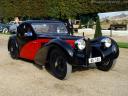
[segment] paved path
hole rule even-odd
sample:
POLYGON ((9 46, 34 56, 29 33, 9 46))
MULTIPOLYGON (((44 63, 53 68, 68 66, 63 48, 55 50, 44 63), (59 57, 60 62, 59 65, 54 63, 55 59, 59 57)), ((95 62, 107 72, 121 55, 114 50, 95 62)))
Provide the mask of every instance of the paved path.
POLYGON ((111 71, 107 72, 103 72, 96 69, 96 68, 88 70, 83 71, 79 71, 72 73, 70 78, 68 80, 62 81, 59 80, 50 75, 46 70, 41 70, 36 67, 31 63, 20 60, 12 60, 9 55, 7 49, 7 36, 1 36, 0 34, 0 39, 2 38, 1 42, 0 43, 0 96, 127 96, 128 94, 128 50, 126 49, 120 49, 120 56, 115 66, 111 71))

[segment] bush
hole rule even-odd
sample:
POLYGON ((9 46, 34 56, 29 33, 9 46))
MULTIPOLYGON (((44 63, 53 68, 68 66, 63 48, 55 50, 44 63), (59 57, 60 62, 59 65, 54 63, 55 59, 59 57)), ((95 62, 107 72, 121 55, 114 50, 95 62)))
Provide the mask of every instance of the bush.
POLYGON ((95 38, 102 36, 101 28, 99 16, 97 16, 96 19, 96 27, 94 37, 95 38))

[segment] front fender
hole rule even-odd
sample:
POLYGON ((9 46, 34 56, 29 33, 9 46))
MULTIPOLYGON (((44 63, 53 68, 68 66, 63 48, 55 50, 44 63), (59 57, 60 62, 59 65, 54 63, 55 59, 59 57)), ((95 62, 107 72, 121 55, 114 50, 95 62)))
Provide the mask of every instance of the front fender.
POLYGON ((98 43, 96 42, 92 44, 92 53, 93 57, 100 56, 102 57, 102 59, 106 58, 110 58, 114 59, 118 58, 119 54, 119 48, 117 44, 114 40, 110 38, 112 42, 112 43, 111 47, 107 48, 103 48, 101 44, 102 43, 98 43))
POLYGON ((36 55, 34 60, 35 62, 36 63, 40 65, 44 65, 49 62, 48 61, 48 60, 50 56, 49 56, 51 51, 55 48, 58 47, 62 49, 69 58, 68 57, 69 64, 71 61, 70 57, 71 58, 72 58, 74 54, 74 50, 73 49, 68 43, 61 39, 54 39, 52 40, 40 48, 36 55))

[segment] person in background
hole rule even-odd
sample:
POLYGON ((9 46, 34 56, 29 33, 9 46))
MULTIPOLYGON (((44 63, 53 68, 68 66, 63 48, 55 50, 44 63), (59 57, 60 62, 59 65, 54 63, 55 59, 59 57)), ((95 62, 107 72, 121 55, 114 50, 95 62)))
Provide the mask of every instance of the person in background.
POLYGON ((60 20, 65 23, 67 29, 69 34, 73 35, 73 24, 71 20, 72 19, 66 19, 64 20, 60 20))

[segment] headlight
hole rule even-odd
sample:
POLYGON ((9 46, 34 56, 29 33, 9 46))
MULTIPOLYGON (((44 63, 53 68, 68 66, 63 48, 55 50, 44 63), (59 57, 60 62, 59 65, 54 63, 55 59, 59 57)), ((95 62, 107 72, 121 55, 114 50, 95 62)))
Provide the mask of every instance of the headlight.
POLYGON ((109 38, 105 38, 101 40, 101 43, 104 43, 105 47, 109 48, 111 45, 111 39, 109 38))
POLYGON ((80 40, 77 40, 76 39, 75 44, 79 50, 83 50, 86 46, 86 44, 84 40, 82 39, 78 39, 80 40))

